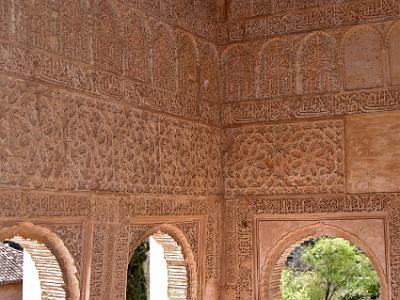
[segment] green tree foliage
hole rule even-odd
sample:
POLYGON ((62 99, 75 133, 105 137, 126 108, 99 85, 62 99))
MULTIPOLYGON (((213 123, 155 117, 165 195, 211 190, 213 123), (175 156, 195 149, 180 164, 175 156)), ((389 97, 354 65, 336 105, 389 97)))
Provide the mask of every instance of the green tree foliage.
POLYGON ((149 250, 149 244, 147 239, 141 243, 136 249, 128 267, 127 277, 127 281, 126 300, 147 300, 147 288, 146 275, 144 271, 144 263, 147 258, 147 254, 149 250))
POLYGON ((348 241, 341 238, 329 237, 322 237, 314 240, 314 242, 302 247, 301 251, 300 266, 288 266, 282 271, 281 284, 281 292, 283 300, 367 300, 378 299, 380 286, 378 277, 368 257, 360 250, 348 241))

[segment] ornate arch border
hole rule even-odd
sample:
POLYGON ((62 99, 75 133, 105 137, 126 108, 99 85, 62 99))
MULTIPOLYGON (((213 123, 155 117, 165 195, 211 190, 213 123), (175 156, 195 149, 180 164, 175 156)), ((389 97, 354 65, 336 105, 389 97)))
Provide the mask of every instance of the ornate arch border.
MULTIPOLYGON (((130 241, 130 245, 129 249, 136 249, 140 243, 154 234, 160 232, 167 234, 173 238, 177 243, 178 245, 182 247, 182 252, 186 262, 188 271, 188 294, 190 300, 197 300, 199 282, 198 281, 198 276, 195 259, 189 243, 183 232, 175 226, 170 224, 166 224, 156 225, 149 224, 149 229, 136 240, 130 241)), ((129 261, 131 257, 132 257, 133 253, 129 253, 129 261)))
POLYGON ((80 291, 79 282, 76 276, 77 270, 74 264, 74 260, 68 249, 66 247, 63 242, 57 235, 46 228, 29 222, 24 222, 10 227, 4 227, 0 229, 0 240, 10 239, 18 235, 25 239, 32 239, 40 243, 43 243, 51 252, 55 257, 60 267, 65 285, 66 299, 71 300, 80 300, 80 291))
POLYGON ((388 279, 383 270, 378 260, 372 250, 368 247, 366 243, 351 233, 341 228, 335 226, 327 225, 321 222, 320 223, 303 227, 292 232, 281 238, 276 245, 272 248, 271 252, 267 254, 267 258, 262 268, 261 275, 261 282, 259 288, 260 299, 273 300, 277 300, 271 298, 271 279, 274 268, 282 254, 287 248, 306 238, 310 238, 324 235, 325 236, 334 236, 343 238, 350 241, 359 247, 369 258, 374 266, 380 281, 381 287, 380 291, 381 295, 381 300, 389 300, 390 294, 388 286, 388 279))

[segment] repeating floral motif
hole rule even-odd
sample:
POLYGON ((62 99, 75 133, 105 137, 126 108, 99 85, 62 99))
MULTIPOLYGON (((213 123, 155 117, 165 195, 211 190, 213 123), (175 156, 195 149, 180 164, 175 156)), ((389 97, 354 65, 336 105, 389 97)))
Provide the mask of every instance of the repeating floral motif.
MULTIPOLYGON (((12 2, 14 7, 16 22, 16 37, 18 41, 28 45, 60 54, 64 56, 82 61, 87 62, 92 58, 92 54, 90 50, 92 35, 91 13, 89 9, 88 1, 71 0, 59 2, 54 2, 46 0, 24 1, 16 1, 3 1, 6 9, 10 9, 12 2)), ((10 19, 12 15, 9 10, 8 16, 10 19)), ((13 23, 9 22, 5 29, 13 23)))
MULTIPOLYGON (((83 227, 85 227, 81 224, 73 224, 67 225, 61 224, 48 224, 49 229, 57 235, 63 241, 65 245, 69 250, 71 254, 74 259, 77 270, 77 276, 79 280, 80 278, 82 268, 84 268, 83 263, 85 257, 82 254, 84 248, 84 244, 83 237, 84 239, 83 227)), ((83 282, 82 279, 81 282, 81 286, 83 282)))
POLYGON ((227 195, 234 194, 295 194, 318 193, 336 193, 344 191, 344 130, 342 121, 321 121, 323 122, 261 126, 249 126, 227 130, 227 149, 224 157, 225 191, 227 195))
POLYGON ((35 188, 114 191, 121 192, 149 192, 215 194, 221 191, 220 144, 219 132, 202 125, 157 115, 72 94, 61 92, 38 85, 3 77, 2 78, 0 123, 2 127, 0 150, 2 157, 0 168, 2 170, 1 183, 14 186, 35 188), (70 99, 68 104, 62 99, 70 99))
POLYGON ((133 241, 140 239, 156 223, 134 224, 135 218, 144 217, 155 220, 168 219, 182 230, 193 251, 199 271, 197 282, 216 280, 225 299, 252 299, 254 295, 254 243, 253 220, 257 214, 384 213, 389 215, 390 259, 392 298, 399 298, 400 279, 399 244, 400 239, 399 194, 345 195, 344 115, 400 109, 399 70, 399 26, 400 8, 397 0, 338 1, 332 0, 250 0, 215 1, 211 0, 65 0, 0 0, 0 208, 0 222, 8 224, 28 219, 42 224, 60 236, 74 257, 84 299, 121 299, 125 298, 126 270, 133 241), (203 219, 203 223, 178 220, 187 217, 203 219), (316 117, 330 120, 308 120, 316 117))

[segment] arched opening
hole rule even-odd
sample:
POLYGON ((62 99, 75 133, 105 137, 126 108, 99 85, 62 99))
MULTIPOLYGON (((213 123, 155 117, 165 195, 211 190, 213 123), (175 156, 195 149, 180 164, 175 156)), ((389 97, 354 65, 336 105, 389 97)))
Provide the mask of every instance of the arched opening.
MULTIPOLYGON (((299 246, 322 237, 330 239, 336 238, 346 242, 365 255, 377 279, 380 286, 378 299, 382 300, 386 300, 390 299, 386 275, 379 261, 372 250, 362 240, 348 232, 340 228, 320 223, 301 228, 295 231, 290 233, 280 240, 270 252, 267 256, 262 272, 261 295, 260 299, 277 300, 283 299, 281 291, 281 279, 288 259, 292 254, 294 249, 299 246)), ((356 298, 353 294, 354 298, 337 298, 331 297, 330 300, 368 299, 374 298, 356 298)))
POLYGON ((130 261, 128 266, 126 300, 179 300, 196 299, 196 293, 197 287, 196 280, 191 280, 196 278, 193 256, 183 235, 178 230, 171 226, 165 226, 154 228, 145 234, 144 238, 133 249, 130 261))
MULTIPOLYGON (((56 299, 66 299, 66 294, 64 288, 65 284, 63 279, 61 270, 56 258, 44 244, 34 240, 24 238, 19 235, 4 241, 0 246, 1 252, 5 254, 1 256, 0 262, 1 274, 1 283, 3 287, 13 285, 13 295, 20 295, 18 299, 27 300, 56 299), (13 279, 7 284, 7 278, 13 279)), ((0 291, 0 298, 5 296, 0 291)), ((11 286, 8 290, 10 294, 11 286)))
POLYGON ((380 284, 378 275, 372 263, 366 254, 355 245, 349 241, 339 237, 329 236, 321 236, 301 240, 302 241, 291 246, 283 252, 274 270, 280 275, 280 286, 279 293, 275 294, 276 299, 289 300, 299 300, 303 299, 320 300, 374 300, 379 299, 380 284))
POLYGON ((10 227, 0 229, 0 240, 8 253, 8 258, 13 260, 14 266, 7 271, 16 275, 14 279, 19 280, 22 284, 21 289, 21 295, 23 300, 27 299, 31 300, 48 299, 62 300, 66 299, 73 300, 78 300, 80 296, 79 283, 76 277, 76 270, 72 256, 64 245, 61 239, 47 229, 30 223, 23 223, 10 227))

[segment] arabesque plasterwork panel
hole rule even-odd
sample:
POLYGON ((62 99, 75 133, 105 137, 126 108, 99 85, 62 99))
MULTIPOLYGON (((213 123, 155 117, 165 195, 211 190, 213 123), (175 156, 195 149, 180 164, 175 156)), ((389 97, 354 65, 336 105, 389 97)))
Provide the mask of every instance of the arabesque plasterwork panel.
POLYGON ((65 0, 0 0, 0 223, 7 225, 28 221, 50 229, 59 236, 74 259, 79 278, 82 300, 125 299, 126 269, 133 245, 156 226, 173 224, 187 242, 196 270, 196 296, 210 299, 255 299, 257 263, 254 250, 257 244, 254 221, 264 215, 306 218, 311 215, 354 216, 354 224, 361 222, 356 216, 384 215, 387 225, 385 233, 387 271, 392 300, 400 296, 399 225, 400 198, 394 180, 397 175, 396 144, 397 120, 385 114, 400 110, 400 4, 398 0, 285 0, 65 0), (369 123, 374 130, 362 131, 369 123))

